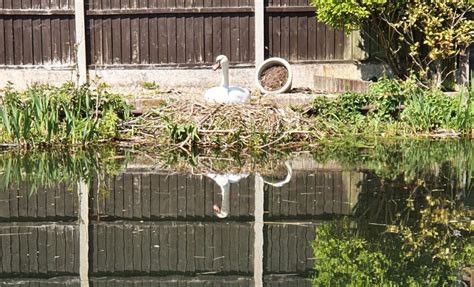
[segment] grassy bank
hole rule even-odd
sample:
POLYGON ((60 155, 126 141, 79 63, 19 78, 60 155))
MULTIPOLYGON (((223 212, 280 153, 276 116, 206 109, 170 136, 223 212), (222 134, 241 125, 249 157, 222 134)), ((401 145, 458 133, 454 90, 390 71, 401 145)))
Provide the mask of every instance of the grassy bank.
POLYGON ((369 92, 364 94, 346 93, 333 99, 318 97, 309 107, 296 109, 254 104, 235 106, 215 106, 187 101, 163 100, 161 105, 143 115, 129 117, 130 108, 121 96, 109 93, 103 85, 93 89, 87 85, 76 89, 71 83, 56 87, 36 85, 23 92, 16 91, 10 87, 5 88, 0 115, 0 139, 4 144, 24 147, 66 145, 84 145, 113 141, 123 144, 161 145, 190 152, 196 149, 224 150, 245 150, 251 153, 274 149, 291 150, 312 147, 330 139, 344 138, 350 136, 379 137, 469 137, 473 135, 474 121, 474 86, 454 97, 447 96, 441 92, 420 88, 412 80, 401 83, 383 79, 372 86, 369 92))

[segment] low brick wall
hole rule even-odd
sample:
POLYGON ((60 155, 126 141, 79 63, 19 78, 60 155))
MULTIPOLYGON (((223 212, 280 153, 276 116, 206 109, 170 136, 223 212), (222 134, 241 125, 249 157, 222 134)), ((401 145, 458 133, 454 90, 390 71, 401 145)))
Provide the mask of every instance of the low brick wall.
POLYGON ((314 75, 314 89, 319 92, 328 93, 341 93, 350 91, 353 92, 367 92, 369 87, 372 82, 359 80, 347 79, 331 77, 320 76, 314 75))

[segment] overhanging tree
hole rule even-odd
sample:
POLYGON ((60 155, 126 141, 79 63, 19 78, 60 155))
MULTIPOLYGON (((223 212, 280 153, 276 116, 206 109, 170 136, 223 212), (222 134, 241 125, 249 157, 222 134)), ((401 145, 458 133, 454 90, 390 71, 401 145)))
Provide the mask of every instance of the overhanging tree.
POLYGON ((386 0, 311 0, 312 5, 316 8, 318 20, 337 29, 343 29, 347 32, 360 29, 364 31, 369 31, 367 35, 377 42, 384 54, 383 59, 398 78, 405 79, 411 74, 415 74, 422 83, 435 87, 440 87, 446 77, 452 76, 455 70, 455 58, 464 52, 474 41, 474 21, 467 19, 467 14, 473 11, 474 0, 400 0, 396 1, 386 0))

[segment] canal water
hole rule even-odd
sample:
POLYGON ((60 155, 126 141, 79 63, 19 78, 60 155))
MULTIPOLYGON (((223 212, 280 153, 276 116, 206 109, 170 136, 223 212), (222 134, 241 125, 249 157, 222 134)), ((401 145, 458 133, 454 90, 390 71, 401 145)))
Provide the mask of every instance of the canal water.
POLYGON ((29 153, 4 152, 0 156, 0 286, 350 286, 456 286, 469 286, 472 280, 472 207, 474 203, 474 143, 469 141, 396 141, 373 145, 342 143, 295 154, 267 155, 256 158, 241 157, 165 156, 146 150, 58 150, 29 153))

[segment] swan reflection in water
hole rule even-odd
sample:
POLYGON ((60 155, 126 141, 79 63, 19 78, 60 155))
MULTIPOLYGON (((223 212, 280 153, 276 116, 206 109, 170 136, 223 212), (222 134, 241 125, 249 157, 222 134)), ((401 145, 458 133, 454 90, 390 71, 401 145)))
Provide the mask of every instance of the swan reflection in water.
MULTIPOLYGON (((222 202, 220 207, 215 203, 213 207, 215 213, 217 217, 222 218, 226 218, 229 216, 230 208, 230 184, 239 182, 239 181, 248 177, 249 175, 248 173, 236 174, 221 174, 209 173, 205 175, 210 178, 219 186, 221 190, 221 194, 222 202)), ((278 178, 262 175, 258 173, 256 175, 257 177, 261 177, 264 183, 271 186, 279 188, 289 183, 292 177, 293 172, 291 167, 289 163, 285 162, 286 175, 284 179, 278 181, 278 178)))

